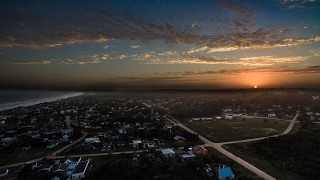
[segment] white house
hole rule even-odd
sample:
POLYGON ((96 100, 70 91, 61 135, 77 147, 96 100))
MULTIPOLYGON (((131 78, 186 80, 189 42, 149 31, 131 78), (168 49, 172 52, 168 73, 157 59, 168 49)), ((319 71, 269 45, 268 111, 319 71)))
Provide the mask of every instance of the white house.
POLYGON ((225 117, 225 119, 233 119, 233 115, 229 114, 226 114, 225 117))
POLYGON ((68 180, 73 179, 80 179, 84 178, 86 173, 91 170, 92 166, 91 163, 91 159, 86 160, 88 161, 78 162, 76 166, 73 170, 71 175, 68 178, 68 180))
POLYGON ((268 113, 268 115, 267 116, 272 118, 276 117, 275 113, 268 113))
POLYGON ((171 149, 167 148, 169 149, 165 149, 161 150, 161 153, 167 158, 171 158, 175 157, 175 152, 171 149))

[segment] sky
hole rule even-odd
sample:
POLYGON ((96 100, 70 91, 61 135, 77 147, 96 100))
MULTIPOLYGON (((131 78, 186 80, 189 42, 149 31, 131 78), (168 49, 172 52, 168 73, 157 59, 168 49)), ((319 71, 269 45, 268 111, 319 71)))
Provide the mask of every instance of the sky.
POLYGON ((295 88, 320 88, 320 0, 239 0, 235 1, 221 0, 107 0, 95 1, 75 0, 61 1, 11 0, 0 2, 0 88, 21 88, 75 90, 143 89, 210 89, 233 88, 295 88))

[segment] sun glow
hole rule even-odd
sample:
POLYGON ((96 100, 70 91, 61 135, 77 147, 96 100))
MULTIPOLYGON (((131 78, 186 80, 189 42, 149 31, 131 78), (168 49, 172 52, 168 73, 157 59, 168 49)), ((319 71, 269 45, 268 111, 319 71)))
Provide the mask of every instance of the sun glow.
POLYGON ((254 88, 257 88, 257 86, 254 86, 254 88))

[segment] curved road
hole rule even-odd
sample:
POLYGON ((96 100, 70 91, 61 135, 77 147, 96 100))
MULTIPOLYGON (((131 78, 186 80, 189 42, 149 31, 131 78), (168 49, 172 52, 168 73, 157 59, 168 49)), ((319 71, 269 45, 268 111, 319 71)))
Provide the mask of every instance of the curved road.
MULTIPOLYGON (((253 141, 261 140, 266 138, 280 136, 280 135, 284 135, 288 133, 292 130, 294 124, 299 114, 299 110, 295 117, 291 120, 289 125, 287 129, 282 133, 278 135, 265 137, 251 139, 235 141, 220 143, 215 143, 209 140, 201 135, 199 135, 199 139, 203 141, 206 145, 212 147, 221 153, 238 163, 249 170, 256 174, 260 177, 267 180, 272 180, 276 179, 261 170, 252 165, 240 158, 234 155, 226 150, 222 148, 222 145, 227 144, 237 143, 253 141)), ((176 119, 176 122, 166 117, 166 119, 172 122, 173 124, 178 126, 182 128, 191 133, 197 133, 182 124, 178 121, 176 119)))

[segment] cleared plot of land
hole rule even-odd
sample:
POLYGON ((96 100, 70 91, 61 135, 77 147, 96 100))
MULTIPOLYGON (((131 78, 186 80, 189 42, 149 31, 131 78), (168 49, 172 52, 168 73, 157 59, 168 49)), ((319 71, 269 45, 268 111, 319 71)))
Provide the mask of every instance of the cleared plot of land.
POLYGON ((262 159, 252 152, 252 150, 249 150, 248 147, 252 142, 248 142, 250 143, 243 143, 227 145, 226 145, 222 147, 237 156, 241 158, 270 175, 277 179, 286 180, 295 180, 304 179, 293 173, 292 172, 276 169, 271 163, 263 159, 262 159))
POLYGON ((258 118, 251 119, 244 119, 246 120, 240 119, 227 120, 215 121, 205 121, 189 124, 186 126, 198 133, 206 137, 214 142, 223 142, 240 140, 267 136, 274 135, 278 134, 284 131, 288 126, 289 122, 279 120, 258 118))

